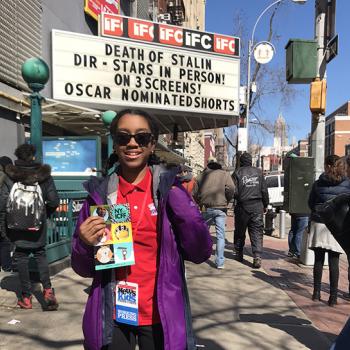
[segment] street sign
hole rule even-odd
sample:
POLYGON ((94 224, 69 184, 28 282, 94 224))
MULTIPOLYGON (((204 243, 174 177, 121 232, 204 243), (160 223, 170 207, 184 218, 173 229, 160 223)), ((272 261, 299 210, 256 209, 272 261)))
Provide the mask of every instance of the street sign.
POLYGON ((257 62, 261 64, 265 64, 271 61, 274 55, 275 49, 273 45, 270 42, 264 41, 259 43, 255 46, 254 53, 254 57, 257 62))
POLYGON ((337 34, 328 42, 326 50, 326 62, 329 63, 332 59, 338 55, 338 34, 337 34))
POLYGON ((247 128, 240 128, 242 127, 238 128, 238 148, 237 146, 238 151, 243 152, 249 151, 248 150, 248 132, 247 128))

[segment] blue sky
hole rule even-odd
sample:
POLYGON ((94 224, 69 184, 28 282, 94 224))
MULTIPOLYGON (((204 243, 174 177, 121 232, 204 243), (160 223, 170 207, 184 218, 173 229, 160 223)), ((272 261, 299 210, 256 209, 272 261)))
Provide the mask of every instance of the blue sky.
MULTIPOLYGON (((350 78, 350 33, 348 15, 350 11, 350 1, 338 0, 336 15, 336 31, 339 35, 339 54, 327 66, 327 103, 326 116, 350 99, 350 90, 349 86, 350 78)), ((284 5, 280 7, 275 17, 274 30, 280 37, 278 41, 273 43, 276 49, 276 53, 273 59, 269 64, 276 68, 285 66, 285 46, 290 38, 314 39, 315 0, 307 0, 307 4, 301 5, 296 4, 289 0, 284 0, 284 5)), ((206 31, 230 35, 234 35, 234 20, 236 11, 241 11, 244 16, 244 25, 250 37, 255 22, 260 14, 274 0, 206 0, 206 31)), ((309 108, 309 84, 303 85, 294 85, 299 93, 290 106, 281 106, 280 98, 266 98, 262 99, 263 119, 275 120, 280 112, 284 116, 289 126, 289 139, 295 136, 297 140, 305 137, 311 129, 311 114, 309 108)), ((254 41, 266 40, 269 25, 268 22, 272 9, 261 18, 256 29, 254 41)), ((266 136, 265 145, 272 145, 272 137, 266 136)), ((241 82, 246 82, 246 77, 241 77, 241 82)))

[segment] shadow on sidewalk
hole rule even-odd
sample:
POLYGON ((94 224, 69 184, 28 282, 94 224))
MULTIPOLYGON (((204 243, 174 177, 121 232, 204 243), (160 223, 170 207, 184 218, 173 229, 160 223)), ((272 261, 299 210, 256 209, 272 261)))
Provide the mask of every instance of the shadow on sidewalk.
POLYGON ((18 277, 19 276, 15 273, 11 273, 11 274, 4 277, 0 280, 0 288, 5 290, 9 292, 12 292, 16 294, 17 298, 20 298, 21 294, 21 290, 20 283, 18 277))
MULTIPOLYGON (((43 336, 38 334, 39 335, 34 335, 21 330, 21 337, 23 337, 30 340, 31 345, 35 342, 39 348, 52 349, 64 349, 70 347, 77 346, 81 346, 81 348, 83 348, 82 341, 81 339, 71 340, 59 340, 55 341, 47 339, 43 336)), ((0 335, 17 336, 18 334, 18 330, 6 330, 0 329, 0 335)))
MULTIPOLYGON (((306 269, 299 266, 299 261, 294 258, 287 257, 284 251, 264 247, 262 256, 263 258, 263 269, 264 267, 264 261, 278 260, 283 262, 278 269, 270 266, 266 266, 266 270, 268 274, 268 279, 265 273, 260 274, 257 272, 255 277, 262 278, 272 284, 283 289, 293 289, 295 293, 308 298, 312 296, 313 282, 313 269, 306 269), (275 273, 272 277, 269 272, 275 273)), ((329 293, 330 287, 329 283, 322 281, 321 288, 323 292, 329 293)), ((323 273, 328 278, 329 272, 327 268, 324 268, 323 273)), ((339 297, 342 297, 342 295, 347 293, 339 288, 339 297)))
MULTIPOLYGON (((0 280, 0 288, 9 292, 11 292, 15 294, 17 299, 21 299, 22 298, 21 291, 21 287, 19 279, 17 273, 13 273, 9 275, 4 277, 0 280)), ((33 295, 37 300, 41 306, 43 310, 46 308, 46 304, 44 299, 43 294, 41 287, 41 284, 35 281, 31 280, 32 286, 32 291, 33 295)))
POLYGON ((253 276, 264 281, 269 283, 274 286, 281 289, 286 290, 286 289, 291 290, 298 294, 311 299, 311 290, 313 286, 312 280, 309 281, 301 276, 300 277, 301 272, 293 272, 283 269, 271 269, 271 271, 278 272, 279 275, 272 276, 260 270, 253 270, 253 276))
POLYGON ((328 337, 331 336, 336 337, 333 335, 328 334, 326 335, 313 327, 310 321, 305 319, 300 318, 293 316, 283 316, 276 314, 270 313, 265 314, 240 314, 239 317, 240 321, 245 322, 261 323, 273 328, 278 329, 285 332, 289 334, 300 343, 304 345, 308 348, 314 350, 328 350, 331 344, 328 337), (320 333, 324 335, 324 340, 321 344, 320 339, 320 333))
POLYGON ((210 339, 205 339, 198 337, 196 337, 197 343, 197 350, 202 350, 200 349, 207 350, 225 350, 221 345, 214 341, 210 339))
MULTIPOLYGON (((288 259, 288 258, 285 251, 283 251, 266 247, 263 247, 262 258, 265 260, 273 260, 288 259)), ((295 262, 291 259, 289 259, 290 262, 295 262)))

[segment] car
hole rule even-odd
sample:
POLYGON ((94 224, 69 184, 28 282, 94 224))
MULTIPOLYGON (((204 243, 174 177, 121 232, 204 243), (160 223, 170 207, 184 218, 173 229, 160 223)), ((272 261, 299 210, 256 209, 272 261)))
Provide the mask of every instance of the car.
POLYGON ((284 195, 283 197, 284 185, 284 174, 282 173, 278 173, 274 174, 269 174, 265 176, 265 178, 268 190, 269 196, 269 202, 272 207, 276 208, 277 211, 283 207, 284 195))

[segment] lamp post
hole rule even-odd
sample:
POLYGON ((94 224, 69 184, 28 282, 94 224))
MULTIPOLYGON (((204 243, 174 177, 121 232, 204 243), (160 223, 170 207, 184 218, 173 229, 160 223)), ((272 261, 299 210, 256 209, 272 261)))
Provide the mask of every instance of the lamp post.
MULTIPOLYGON (((105 126, 108 127, 109 127, 116 115, 116 112, 111 110, 108 110, 102 113, 102 120, 105 126)), ((111 136, 109 132, 107 133, 108 137, 108 156, 112 153, 113 149, 113 141, 111 136)))
MULTIPOLYGON (((255 46, 254 43, 254 37, 256 28, 258 23, 263 15, 273 6, 278 4, 285 0, 276 0, 268 6, 261 12, 256 21, 254 25, 251 37, 248 44, 248 57, 247 78, 247 82, 246 101, 247 105, 246 110, 246 121, 245 125, 247 134, 247 145, 248 143, 249 135, 248 131, 249 123, 250 103, 251 91, 251 56, 253 52, 255 46)), ((300 4, 305 4, 307 0, 290 0, 295 3, 300 4)))
POLYGON ((40 92, 45 86, 49 78, 49 68, 45 61, 39 58, 28 58, 23 64, 21 70, 23 79, 25 80, 32 92, 30 95, 31 104, 30 127, 30 143, 36 146, 36 159, 40 162, 42 162, 42 119, 41 102, 43 98, 40 94, 40 92))

